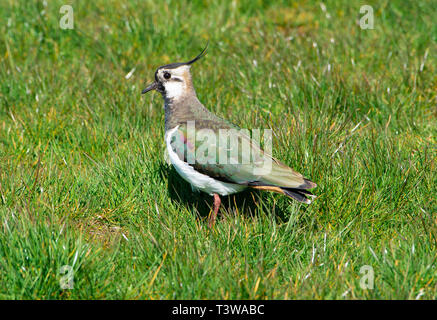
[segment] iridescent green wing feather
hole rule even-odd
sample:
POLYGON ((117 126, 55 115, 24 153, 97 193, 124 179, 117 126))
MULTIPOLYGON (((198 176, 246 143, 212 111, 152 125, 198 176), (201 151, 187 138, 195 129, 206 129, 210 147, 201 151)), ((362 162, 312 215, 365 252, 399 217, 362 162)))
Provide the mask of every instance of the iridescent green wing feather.
POLYGON ((180 159, 193 166, 195 170, 221 181, 251 186, 276 186, 286 188, 308 189, 315 188, 315 184, 276 159, 267 154, 249 137, 248 132, 230 124, 211 120, 195 121, 195 131, 188 127, 186 123, 181 123, 178 128, 173 134, 171 142, 172 149, 177 153, 180 159))

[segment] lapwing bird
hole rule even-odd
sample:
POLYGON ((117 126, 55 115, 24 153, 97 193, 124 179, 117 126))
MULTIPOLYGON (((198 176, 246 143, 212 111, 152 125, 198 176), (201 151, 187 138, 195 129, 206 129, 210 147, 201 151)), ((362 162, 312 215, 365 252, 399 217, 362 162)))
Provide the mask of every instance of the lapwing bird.
POLYGON ((207 193, 213 197, 213 210, 209 217, 209 227, 214 226, 221 202, 220 196, 230 195, 251 188, 276 192, 303 203, 310 204, 310 199, 315 197, 308 189, 314 189, 317 185, 261 149, 251 138, 247 130, 243 130, 209 111, 198 99, 192 81, 190 70, 191 65, 205 55, 207 46, 201 53, 189 62, 168 64, 158 68, 155 73, 155 81, 143 90, 142 94, 155 90, 161 93, 164 100, 165 116, 165 143, 171 163, 182 178, 191 184, 193 190, 207 193), (233 139, 234 143, 229 143, 229 138, 233 139), (232 133, 223 135, 222 132, 232 133))

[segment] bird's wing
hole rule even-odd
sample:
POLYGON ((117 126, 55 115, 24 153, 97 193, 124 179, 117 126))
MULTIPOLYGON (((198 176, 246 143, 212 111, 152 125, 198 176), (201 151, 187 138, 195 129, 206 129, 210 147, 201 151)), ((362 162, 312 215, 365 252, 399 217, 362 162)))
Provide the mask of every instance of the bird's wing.
POLYGON ((278 160, 267 154, 250 138, 246 131, 227 123, 218 123, 212 120, 203 120, 195 122, 196 126, 194 132, 184 123, 180 124, 171 137, 171 146, 180 159, 192 166, 199 172, 221 181, 256 187, 269 186, 296 189, 310 189, 316 187, 316 184, 307 179, 278 160), (219 131, 225 129, 229 131, 219 131))

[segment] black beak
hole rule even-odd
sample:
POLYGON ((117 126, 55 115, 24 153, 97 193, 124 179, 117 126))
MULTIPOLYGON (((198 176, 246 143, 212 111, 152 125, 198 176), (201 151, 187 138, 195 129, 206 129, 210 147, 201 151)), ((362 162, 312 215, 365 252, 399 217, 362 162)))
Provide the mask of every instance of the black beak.
POLYGON ((143 90, 142 91, 141 93, 144 94, 152 90, 156 90, 158 86, 157 82, 154 82, 148 86, 143 90))

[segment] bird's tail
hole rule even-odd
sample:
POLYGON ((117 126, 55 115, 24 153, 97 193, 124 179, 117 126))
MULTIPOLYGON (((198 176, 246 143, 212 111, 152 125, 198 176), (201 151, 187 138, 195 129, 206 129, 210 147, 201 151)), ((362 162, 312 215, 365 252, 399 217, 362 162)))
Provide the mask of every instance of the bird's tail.
POLYGON ((309 191, 304 189, 288 188, 281 188, 285 195, 298 201, 303 203, 310 204, 311 204, 312 200, 316 198, 316 196, 309 191))
POLYGON ((252 188, 263 190, 266 190, 276 192, 287 196, 299 202, 303 203, 310 204, 315 197, 316 199, 316 196, 309 191, 304 189, 294 188, 281 187, 275 186, 252 186, 252 188))

